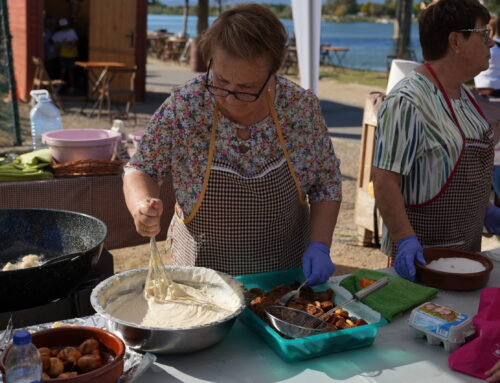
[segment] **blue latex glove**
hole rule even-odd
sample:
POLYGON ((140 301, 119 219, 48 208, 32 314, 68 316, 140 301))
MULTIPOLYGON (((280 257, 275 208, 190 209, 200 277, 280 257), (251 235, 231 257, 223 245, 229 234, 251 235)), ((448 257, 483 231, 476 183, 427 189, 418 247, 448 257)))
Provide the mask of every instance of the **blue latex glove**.
POLYGON ((423 248, 415 235, 411 235, 400 240, 396 244, 397 252, 394 267, 399 275, 404 278, 411 281, 415 281, 416 269, 414 263, 415 260, 424 266, 426 262, 423 256, 423 248))
POLYGON ((492 204, 487 210, 486 213, 484 220, 484 225, 487 231, 491 234, 500 235, 500 208, 492 204))
POLYGON ((330 255, 330 249, 326 244, 319 242, 311 242, 308 246, 302 258, 302 262, 304 275, 308 280, 307 285, 315 285, 325 283, 334 272, 335 270, 335 266, 331 260, 330 255))

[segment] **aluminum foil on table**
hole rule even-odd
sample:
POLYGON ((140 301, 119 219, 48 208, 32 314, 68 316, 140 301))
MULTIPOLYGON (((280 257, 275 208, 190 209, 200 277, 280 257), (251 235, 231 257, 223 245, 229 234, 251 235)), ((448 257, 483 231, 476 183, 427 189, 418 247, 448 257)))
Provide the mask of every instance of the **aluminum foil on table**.
MULTIPOLYGON (((147 353, 143 354, 126 347, 126 350, 124 358, 124 372, 117 382, 118 383, 131 383, 143 373, 155 362, 156 358, 155 354, 147 353)), ((85 317, 70 319, 29 326, 22 329, 32 332, 37 332, 43 330, 61 326, 70 325, 84 326, 100 328, 110 331, 108 327, 107 320, 98 314, 85 317)), ((4 331, 0 331, 0 339, 2 336, 4 331)))

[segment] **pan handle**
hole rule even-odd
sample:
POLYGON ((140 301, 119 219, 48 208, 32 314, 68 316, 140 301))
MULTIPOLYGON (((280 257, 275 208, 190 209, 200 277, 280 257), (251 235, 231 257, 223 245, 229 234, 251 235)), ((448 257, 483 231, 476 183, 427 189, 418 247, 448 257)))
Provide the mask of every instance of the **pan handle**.
POLYGON ((65 261, 75 259, 80 256, 85 255, 82 253, 71 253, 73 254, 68 254, 52 258, 45 262, 40 265, 39 267, 54 264, 65 261))

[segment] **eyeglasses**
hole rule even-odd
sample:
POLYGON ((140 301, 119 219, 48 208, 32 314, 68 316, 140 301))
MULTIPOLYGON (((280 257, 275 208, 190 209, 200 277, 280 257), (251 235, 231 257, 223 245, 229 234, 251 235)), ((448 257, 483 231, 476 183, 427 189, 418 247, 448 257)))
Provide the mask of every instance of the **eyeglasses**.
POLYGON ((260 89, 257 94, 242 92, 237 92, 222 88, 216 87, 209 83, 209 74, 212 63, 212 60, 210 60, 205 79, 205 84, 208 91, 215 96, 226 97, 231 94, 237 99, 241 101, 248 102, 253 102, 257 100, 260 96, 265 87, 269 80, 273 72, 269 73, 269 74, 266 80, 260 89))
POLYGON ((487 44, 488 44, 491 39, 490 35, 491 31, 487 28, 483 28, 485 29, 462 29, 457 31, 460 32, 471 32, 480 33, 484 34, 484 43, 487 44))

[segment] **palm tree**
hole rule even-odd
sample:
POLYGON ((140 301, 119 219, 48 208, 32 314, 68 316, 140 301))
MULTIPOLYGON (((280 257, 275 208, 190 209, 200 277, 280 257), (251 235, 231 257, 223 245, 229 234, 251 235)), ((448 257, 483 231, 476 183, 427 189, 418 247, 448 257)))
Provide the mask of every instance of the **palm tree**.
POLYGON ((184 0, 183 17, 184 15, 182 34, 182 36, 185 37, 187 36, 187 29, 189 10, 189 0, 184 0))

